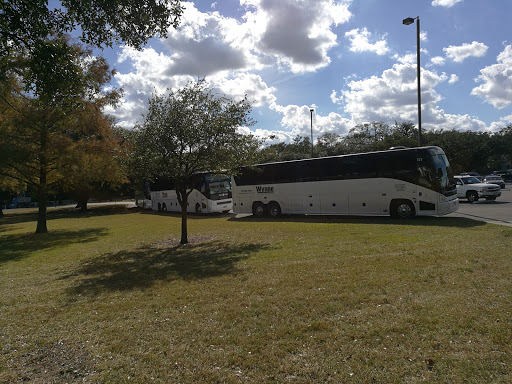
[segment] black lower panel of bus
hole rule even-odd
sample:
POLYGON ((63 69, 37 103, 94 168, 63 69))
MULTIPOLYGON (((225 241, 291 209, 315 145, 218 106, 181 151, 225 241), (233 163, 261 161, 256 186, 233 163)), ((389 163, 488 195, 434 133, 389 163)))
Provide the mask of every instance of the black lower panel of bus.
POLYGON ((420 201, 420 210, 435 210, 436 208, 435 204, 433 203, 426 202, 424 201, 420 201))

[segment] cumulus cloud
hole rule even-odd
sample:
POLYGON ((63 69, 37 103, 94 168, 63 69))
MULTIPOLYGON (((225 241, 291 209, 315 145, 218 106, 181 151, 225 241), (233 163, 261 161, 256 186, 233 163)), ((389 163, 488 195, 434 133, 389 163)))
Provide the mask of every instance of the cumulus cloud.
POLYGON ((282 0, 278 1, 266 0, 241 0, 241 4, 246 6, 248 10, 244 17, 247 23, 255 49, 262 55, 270 56, 281 64, 287 66, 295 73, 314 70, 329 65, 330 59, 327 54, 328 50, 337 44, 337 37, 330 27, 349 21, 351 14, 346 3, 337 3, 332 0, 282 0))
POLYGON ((446 52, 446 56, 455 62, 463 62, 466 58, 471 57, 480 57, 484 56, 487 51, 488 47, 484 44, 479 42, 474 41, 470 44, 466 43, 460 46, 450 46, 442 49, 446 52))
POLYGON ((445 61, 446 60, 442 57, 440 56, 436 56, 431 58, 430 63, 432 65, 444 65, 445 61))
POLYGON ((410 53, 402 56, 400 56, 397 54, 393 55, 393 58, 398 62, 404 64, 415 64, 417 61, 417 55, 414 53, 410 53))
POLYGON ((371 32, 368 31, 366 27, 365 28, 359 29, 359 28, 346 32, 345 35, 351 42, 350 50, 354 52, 373 52, 379 55, 385 55, 389 50, 386 40, 383 38, 373 43, 370 42, 371 36, 371 32))
POLYGON ((243 17, 239 19, 223 16, 216 11, 216 3, 212 4, 211 12, 200 12, 192 2, 187 2, 179 29, 169 29, 168 38, 160 40, 161 53, 150 47, 137 51, 124 46, 117 63, 128 62, 133 66, 129 73, 117 73, 116 80, 125 92, 120 108, 114 110, 110 108, 106 111, 114 116, 121 126, 130 127, 140 120, 147 107, 147 102, 153 93, 162 93, 169 88, 174 89, 184 86, 187 82, 204 77, 218 92, 237 99, 246 96, 255 107, 276 104, 275 88, 269 86, 254 72, 279 65, 284 69, 296 73, 316 70, 329 64, 328 50, 338 44, 336 35, 332 30, 336 25, 349 21, 351 14, 348 9, 349 2, 330 0, 240 0, 243 17))
POLYGON ((452 84, 458 81, 459 79, 459 77, 455 74, 451 74, 449 79, 448 82, 450 84, 452 84))
MULTIPOLYGON (((114 116, 120 126, 130 128, 142 120, 142 116, 147 112, 148 101, 154 93, 162 94, 169 89, 175 90, 185 86, 191 81, 196 81, 197 77, 185 75, 171 75, 167 69, 172 63, 172 58, 149 48, 138 51, 125 46, 118 61, 122 62, 129 60, 134 70, 129 73, 117 73, 115 77, 118 84, 123 90, 123 100, 117 109, 107 108, 105 112, 114 116)), ((221 96, 226 95, 235 100, 241 100, 247 95, 248 101, 255 107, 275 103, 274 88, 268 86, 259 75, 248 73, 242 73, 234 77, 219 75, 207 77, 208 86, 221 96)))
MULTIPOLYGON (((391 125, 396 121, 417 121, 417 91, 416 66, 411 64, 396 64, 391 68, 384 71, 381 76, 373 76, 369 78, 348 83, 348 88, 342 91, 345 112, 351 115, 353 123, 357 124, 374 121, 383 121, 391 125)), ((444 73, 440 74, 423 69, 422 74, 422 122, 425 129, 438 129, 483 130, 487 128, 483 122, 467 115, 451 115, 438 108, 438 104, 442 99, 441 95, 434 89, 437 85, 448 80, 448 76, 444 73)))
POLYGON ((251 45, 244 27, 234 19, 221 16, 218 12, 204 13, 197 10, 193 3, 185 3, 186 8, 182 19, 182 23, 178 29, 169 29, 169 37, 161 42, 170 56, 171 62, 167 69, 169 75, 189 75, 199 77, 204 77, 224 71, 254 69, 261 68, 263 65, 251 49, 251 45))
MULTIPOLYGON (((289 129, 292 136, 295 137, 296 135, 309 136, 311 129, 311 116, 310 107, 305 105, 300 106, 296 105, 290 105, 286 106, 274 105, 272 108, 283 115, 281 122, 282 127, 289 129)), ((347 119, 336 113, 332 112, 325 116, 315 110, 314 115, 313 128, 315 137, 319 136, 324 133, 333 132, 340 134, 347 133, 349 129, 353 126, 353 122, 349 119, 347 119)))
POLYGON ((132 72, 126 73, 118 72, 115 76, 117 83, 123 90, 123 96, 120 105, 115 109, 111 107, 106 107, 105 112, 111 115, 115 118, 118 125, 125 128, 132 128, 137 122, 142 120, 142 116, 147 112, 148 101, 154 93, 160 94, 164 92, 168 89, 176 89, 184 86, 195 78, 188 76, 171 76, 167 73, 167 69, 171 62, 171 58, 150 48, 139 51, 129 47, 122 47, 121 53, 118 57, 118 63, 129 62, 132 66, 132 72))
POLYGON ((267 85, 259 75, 248 73, 242 73, 232 78, 217 77, 207 79, 213 88, 218 89, 220 94, 227 95, 235 100, 240 100, 247 96, 248 102, 254 107, 259 107, 265 105, 271 105, 275 103, 276 99, 274 93, 276 89, 267 85))
POLYGON ((332 103, 337 104, 341 102, 342 102, 343 98, 341 95, 339 97, 338 94, 335 90, 332 90, 330 97, 332 103))
POLYGON ((491 65, 482 69, 476 81, 482 82, 482 84, 472 90, 471 94, 481 97, 487 102, 491 104, 496 108, 501 109, 512 104, 512 45, 508 45, 497 57, 497 64, 491 65))
POLYGON ((440 6, 449 8, 462 1, 464 0, 433 0, 432 2, 432 6, 440 6))

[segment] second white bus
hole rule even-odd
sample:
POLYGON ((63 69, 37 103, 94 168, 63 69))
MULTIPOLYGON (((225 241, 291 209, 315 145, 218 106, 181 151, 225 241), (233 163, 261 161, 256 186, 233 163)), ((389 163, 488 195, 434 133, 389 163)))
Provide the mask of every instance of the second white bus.
MULTIPOLYGON (((192 183, 194 187, 188 198, 187 212, 199 214, 208 213, 229 212, 232 208, 232 200, 231 181, 230 177, 215 176, 209 173, 199 173, 194 176, 192 183)), ((162 178, 158 178, 150 186, 151 205, 153 210, 161 212, 181 212, 181 207, 178 201, 177 195, 173 185, 169 180, 162 178)))

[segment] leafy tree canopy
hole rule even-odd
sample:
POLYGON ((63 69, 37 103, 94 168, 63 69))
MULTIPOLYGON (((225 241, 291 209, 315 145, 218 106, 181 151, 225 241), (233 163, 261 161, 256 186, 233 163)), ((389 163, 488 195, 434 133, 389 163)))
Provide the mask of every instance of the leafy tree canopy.
POLYGON ((107 93, 101 92, 102 86, 109 81, 112 73, 103 58, 92 58, 89 51, 75 45, 70 53, 73 61, 80 72, 80 80, 71 83, 73 89, 66 89, 66 82, 52 81, 49 90, 44 90, 39 94, 28 94, 20 92, 14 76, 10 75, 10 84, 1 81, 3 91, 0 95, 0 109, 5 110, 0 122, 0 146, 8 149, 0 158, 0 175, 28 185, 36 192, 39 206, 37 233, 46 233, 46 206, 48 194, 58 188, 62 189, 83 190, 92 183, 104 180, 120 183, 124 181, 124 177, 115 159, 123 154, 112 132, 112 122, 102 114, 102 108, 106 103, 114 104, 119 96, 116 90, 107 93))
POLYGON ((182 210, 182 243, 188 242, 187 236, 186 217, 187 199, 192 190, 191 180, 193 175, 198 172, 208 171, 214 174, 223 174, 242 165, 251 164, 258 154, 259 142, 252 136, 239 133, 237 128, 254 124, 249 115, 251 107, 246 99, 237 102, 224 97, 215 96, 204 81, 198 81, 176 91, 170 91, 164 95, 154 95, 149 103, 149 110, 142 124, 135 128, 136 150, 134 154, 134 165, 142 176, 149 177, 156 176, 169 178, 174 183, 182 210))
POLYGON ((123 42, 138 49, 146 43, 148 39, 158 34, 165 37, 170 26, 177 27, 183 12, 182 0, 67 0, 61 0, 62 8, 51 9, 48 5, 48 0, 3 0, 0 5, 0 32, 1 38, 0 49, 3 55, 14 49, 31 49, 38 41, 46 39, 50 35, 70 32, 78 27, 82 30, 81 40, 88 45, 100 46, 104 45, 111 46, 115 42, 123 42))

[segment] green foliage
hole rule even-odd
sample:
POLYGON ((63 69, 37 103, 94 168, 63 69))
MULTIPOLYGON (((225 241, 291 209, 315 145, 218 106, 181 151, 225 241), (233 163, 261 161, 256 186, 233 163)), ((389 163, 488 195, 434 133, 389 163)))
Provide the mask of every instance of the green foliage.
POLYGON ((46 40, 49 35, 66 33, 79 27, 82 33, 81 38, 83 42, 97 46, 105 45, 110 46, 115 42, 122 42, 139 49, 148 39, 158 34, 165 37, 170 26, 177 27, 184 8, 181 0, 118 0, 114 1, 96 0, 83 1, 79 0, 64 0, 60 2, 62 8, 50 9, 47 0, 10 0, 1 2, 0 9, 2 16, 0 20, 0 32, 1 38, 0 49, 3 55, 14 50, 30 50, 34 43, 42 40, 46 40))
POLYGON ((123 152, 112 132, 111 121, 103 115, 101 109, 105 104, 114 102, 119 95, 115 90, 105 95, 99 92, 104 83, 110 80, 111 73, 103 58, 91 59, 88 51, 76 46, 68 53, 73 54, 73 60, 80 68, 79 81, 73 81, 69 84, 72 88, 66 89, 66 81, 61 84, 50 76, 47 81, 42 82, 43 86, 32 95, 20 93, 21 86, 15 82, 12 76, 9 83, 5 82, 0 100, 0 108, 6 112, 0 120, 0 146, 7 149, 0 157, 0 174, 18 184, 24 184, 33 188, 39 203, 39 219, 36 233, 46 233, 46 207, 48 194, 57 190, 90 191, 91 185, 108 182, 115 185, 124 182, 124 174, 116 158, 122 156, 123 152))
MULTIPOLYGON (((445 151, 455 172, 476 171, 482 174, 486 174, 495 170, 512 167, 512 124, 495 133, 450 130, 446 131, 424 131, 423 136, 423 145, 439 146, 445 151)), ((396 123, 391 127, 381 122, 374 122, 367 124, 361 124, 351 129, 345 137, 332 133, 326 133, 319 137, 315 143, 314 152, 315 157, 339 155, 351 153, 360 153, 384 150, 397 146, 414 147, 418 144, 418 129, 410 122, 396 123)), ((308 137, 297 136, 290 144, 279 143, 266 146, 261 152, 263 159, 267 162, 309 158, 311 151, 307 148, 310 144, 308 137)))
POLYGON ((187 243, 186 224, 186 209, 188 196, 192 190, 191 179, 196 172, 208 171, 215 174, 228 173, 239 166, 252 163, 256 157, 259 143, 253 136, 239 133, 237 128, 254 124, 249 115, 251 107, 246 99, 236 102, 226 98, 216 96, 208 89, 204 81, 198 81, 176 91, 171 91, 163 95, 154 95, 149 103, 149 110, 142 124, 135 128, 135 149, 133 166, 137 169, 140 176, 148 178, 156 176, 169 178, 175 184, 179 202, 181 204, 184 223, 183 227, 182 242, 187 243))

